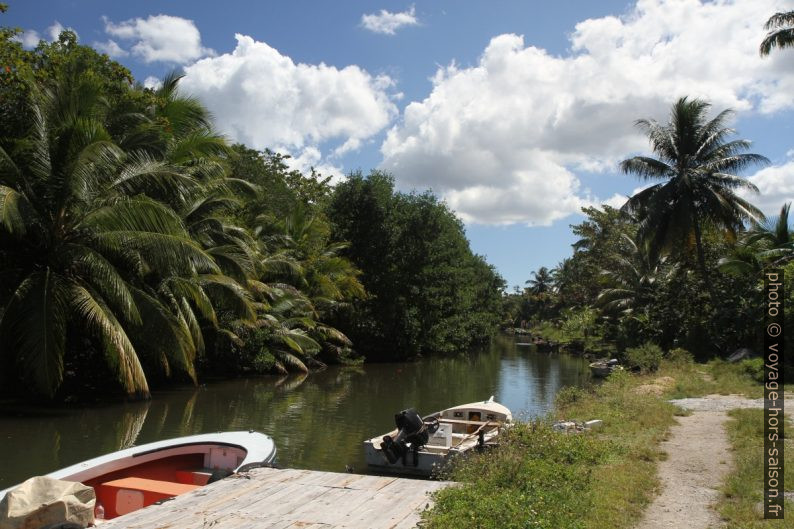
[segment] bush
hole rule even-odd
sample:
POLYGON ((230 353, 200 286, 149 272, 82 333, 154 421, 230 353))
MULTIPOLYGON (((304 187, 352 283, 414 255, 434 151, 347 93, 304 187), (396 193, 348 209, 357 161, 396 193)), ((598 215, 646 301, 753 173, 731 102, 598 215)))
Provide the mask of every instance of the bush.
POLYGON ((653 372, 657 371, 661 363, 663 356, 663 350, 657 345, 651 342, 647 342, 640 346, 626 349, 624 354, 627 363, 630 368, 639 370, 644 373, 653 372))
POLYGON ((694 358, 692 354, 687 350, 681 347, 670 350, 667 354, 667 360, 674 364, 678 365, 682 365, 689 364, 694 362, 694 358))
POLYGON ((574 403, 582 400, 588 397, 589 393, 584 388, 573 386, 566 386, 559 390, 556 396, 555 404, 558 409, 563 409, 574 403))
POLYGON ((764 362, 763 358, 757 357, 759 358, 746 359, 741 362, 740 365, 744 372, 754 380, 760 383, 764 383, 765 371, 764 362))

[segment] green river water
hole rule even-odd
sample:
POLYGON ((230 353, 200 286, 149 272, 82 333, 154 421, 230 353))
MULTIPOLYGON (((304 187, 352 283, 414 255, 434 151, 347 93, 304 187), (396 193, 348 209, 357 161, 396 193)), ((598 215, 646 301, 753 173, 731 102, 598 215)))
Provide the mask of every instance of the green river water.
POLYGON ((545 354, 515 343, 522 339, 499 335, 489 348, 454 358, 431 358, 413 363, 369 364, 352 368, 333 366, 308 376, 264 377, 217 382, 156 392, 151 401, 65 409, 24 409, 17 407, 0 409, 0 489, 104 453, 167 438, 216 431, 253 429, 271 435, 277 444, 279 466, 334 471, 366 471, 361 441, 392 429, 394 413, 413 406, 423 415, 454 405, 486 399, 492 395, 512 410, 515 418, 530 418, 550 411, 555 394, 562 386, 583 384, 590 380, 586 361, 578 357, 545 354))

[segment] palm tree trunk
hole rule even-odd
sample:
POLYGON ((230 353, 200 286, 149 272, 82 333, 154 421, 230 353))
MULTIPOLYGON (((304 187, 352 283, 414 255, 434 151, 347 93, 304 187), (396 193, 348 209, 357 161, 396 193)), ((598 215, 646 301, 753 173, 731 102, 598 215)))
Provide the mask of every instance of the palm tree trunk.
POLYGON ((696 217, 694 220, 694 227, 696 247, 699 267, 701 275, 709 293, 712 303, 716 303, 717 299, 715 291, 712 283, 706 268, 704 251, 702 243, 701 230, 699 221, 696 217))

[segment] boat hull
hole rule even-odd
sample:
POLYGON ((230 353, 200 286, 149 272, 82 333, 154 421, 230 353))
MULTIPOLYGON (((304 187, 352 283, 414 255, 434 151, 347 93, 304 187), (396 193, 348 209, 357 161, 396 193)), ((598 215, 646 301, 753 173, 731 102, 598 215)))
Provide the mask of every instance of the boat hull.
POLYGON ((414 465, 412 453, 407 456, 405 462, 399 460, 393 464, 388 461, 382 451, 370 440, 364 442, 365 457, 369 470, 377 473, 396 474, 428 477, 437 473, 447 464, 448 454, 430 453, 421 450, 417 455, 417 464, 414 465))
POLYGON ((612 373, 616 371, 622 371, 623 367, 619 365, 608 365, 601 363, 591 363, 589 366, 592 376, 596 378, 606 378, 612 373))
POLYGON ((445 442, 440 443, 431 437, 430 442, 416 451, 411 450, 402 458, 393 463, 389 461, 381 448, 384 435, 394 438, 398 432, 394 430, 386 434, 364 441, 365 460, 371 472, 427 477, 435 476, 454 458, 471 450, 496 442, 503 429, 509 425, 513 416, 508 408, 491 400, 457 406, 423 417, 425 422, 437 422, 448 430, 449 435, 445 442))
MULTIPOLYGON (((151 443, 122 450, 85 461, 48 474, 49 478, 82 483, 95 489, 97 499, 103 506, 106 518, 112 518, 205 485, 211 481, 232 473, 274 463, 276 456, 276 448, 272 439, 264 434, 252 432, 227 432, 189 436, 151 443)), ((15 486, 0 492, 0 501, 12 490, 15 486)))
POLYGON ((599 367, 601 366, 595 366, 591 365, 590 368, 592 376, 599 378, 604 378, 608 377, 611 373, 611 368, 607 366, 599 367))

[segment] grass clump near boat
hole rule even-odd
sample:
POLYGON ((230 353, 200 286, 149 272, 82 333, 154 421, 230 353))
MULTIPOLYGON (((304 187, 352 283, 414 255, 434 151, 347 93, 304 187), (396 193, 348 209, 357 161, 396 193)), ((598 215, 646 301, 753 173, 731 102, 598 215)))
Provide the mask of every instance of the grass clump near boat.
MULTIPOLYGON (((739 409, 729 412, 730 419, 726 425, 727 431, 734 454, 734 467, 726 480, 723 490, 724 495, 722 500, 718 505, 718 510, 725 521, 727 529, 765 529, 794 528, 794 517, 789 516, 794 508, 794 502, 785 501, 786 517, 782 520, 764 520, 762 512, 763 486, 764 430, 763 409, 739 409)), ((784 490, 794 490, 794 475, 790 470, 784 474, 784 490)), ((785 451, 785 464, 787 469, 794 468, 794 451, 789 446, 785 451)), ((791 428, 791 421, 786 421, 786 432, 791 428)))
POLYGON ((600 430, 580 435, 563 434, 552 431, 550 421, 519 423, 507 434, 502 446, 491 452, 470 456, 456 465, 446 478, 461 482, 462 486, 445 489, 438 493, 435 507, 425 515, 426 528, 467 527, 502 529, 520 528, 563 529, 611 529, 630 526, 638 520, 644 506, 651 500, 656 484, 655 463, 662 457, 657 447, 674 420, 675 407, 656 397, 638 398, 633 389, 647 379, 617 372, 599 387, 589 389, 569 388, 559 392, 556 417, 574 420, 602 419, 605 425, 600 430))

